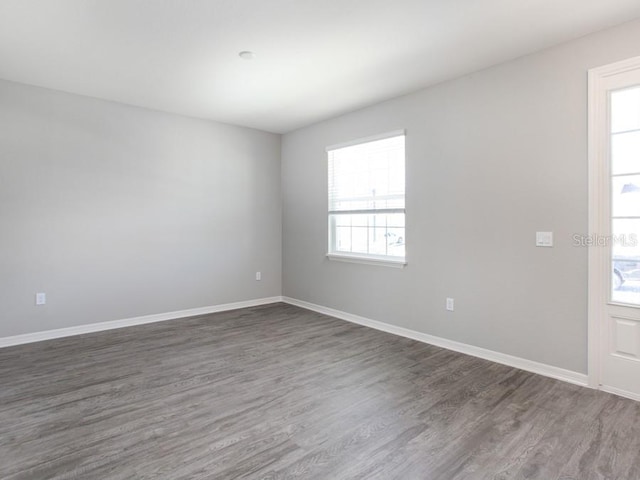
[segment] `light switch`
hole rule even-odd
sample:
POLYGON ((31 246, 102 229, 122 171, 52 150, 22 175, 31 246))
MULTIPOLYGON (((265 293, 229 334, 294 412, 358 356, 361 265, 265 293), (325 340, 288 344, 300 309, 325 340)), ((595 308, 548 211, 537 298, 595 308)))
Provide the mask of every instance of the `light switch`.
POLYGON ((536 246, 539 247, 552 247, 553 245, 553 232, 536 232, 536 246))

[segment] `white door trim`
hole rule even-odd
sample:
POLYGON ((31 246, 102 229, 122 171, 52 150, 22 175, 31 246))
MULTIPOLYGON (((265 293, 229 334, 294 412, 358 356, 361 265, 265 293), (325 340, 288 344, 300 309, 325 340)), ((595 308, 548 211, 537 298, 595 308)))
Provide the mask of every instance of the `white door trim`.
MULTIPOLYGON (((588 149, 589 203, 588 234, 593 238, 608 230, 609 215, 608 194, 609 171, 607 162, 609 143, 608 135, 605 135, 608 116, 608 104, 606 96, 602 95, 605 82, 610 77, 640 68, 640 56, 588 70, 588 149)), ((589 246, 588 252, 588 386, 595 388, 601 388, 601 320, 605 314, 604 307, 608 300, 605 294, 606 290, 604 282, 611 281, 602 273, 608 271, 606 255, 596 246, 589 246)))

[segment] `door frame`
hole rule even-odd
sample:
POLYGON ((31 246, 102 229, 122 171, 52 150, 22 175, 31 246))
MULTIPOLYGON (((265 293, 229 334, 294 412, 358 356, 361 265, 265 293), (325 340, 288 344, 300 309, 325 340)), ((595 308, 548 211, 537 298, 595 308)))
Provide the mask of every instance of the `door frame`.
MULTIPOLYGON (((610 200, 609 195, 610 170, 607 160, 609 153, 609 137, 606 133, 608 117, 608 98, 601 93, 605 90, 605 83, 609 77, 635 70, 640 69, 640 56, 598 67, 588 70, 588 212, 588 235, 593 239, 609 229, 610 200)), ((601 368, 602 344, 601 340, 603 320, 606 313, 605 306, 609 300, 607 289, 610 285, 609 265, 608 250, 591 244, 588 248, 588 385, 593 388, 607 390, 601 386, 602 375, 601 368)))

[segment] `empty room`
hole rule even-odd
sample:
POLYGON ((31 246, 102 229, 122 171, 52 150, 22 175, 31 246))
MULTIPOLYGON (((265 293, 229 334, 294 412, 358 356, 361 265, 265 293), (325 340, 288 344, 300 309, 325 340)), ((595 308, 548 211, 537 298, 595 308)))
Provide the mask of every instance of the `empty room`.
POLYGON ((640 3, 636 0, 0 0, 0 480, 86 479, 548 480, 640 480, 640 3))

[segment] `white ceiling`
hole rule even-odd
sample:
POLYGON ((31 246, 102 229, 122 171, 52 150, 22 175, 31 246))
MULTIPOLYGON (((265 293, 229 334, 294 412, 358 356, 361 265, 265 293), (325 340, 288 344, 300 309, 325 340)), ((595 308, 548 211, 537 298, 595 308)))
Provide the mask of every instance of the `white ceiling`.
POLYGON ((0 78, 134 105, 283 133, 345 112, 406 93, 611 26, 640 17, 640 1, 634 0, 0 0, 0 78), (253 50, 257 58, 248 61, 237 57, 240 50, 253 50))

